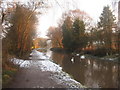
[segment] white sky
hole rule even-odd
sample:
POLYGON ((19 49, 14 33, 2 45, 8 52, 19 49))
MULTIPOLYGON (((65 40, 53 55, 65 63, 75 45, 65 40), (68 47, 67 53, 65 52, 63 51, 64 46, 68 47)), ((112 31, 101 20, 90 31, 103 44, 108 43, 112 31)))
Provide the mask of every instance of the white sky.
MULTIPOLYGON (((45 37, 46 34, 49 27, 52 26, 57 26, 57 24, 59 21, 63 12, 73 9, 73 10, 75 9, 79 9, 83 11, 84 11, 89 14, 92 19, 93 17, 94 22, 97 22, 98 21, 101 14, 104 6, 111 5, 112 1, 120 1, 118 0, 46 0, 49 2, 47 2, 49 6, 50 6, 52 7, 45 10, 48 12, 41 14, 43 15, 40 15, 38 19, 40 19, 37 21, 39 21, 37 29, 37 33, 38 37, 45 37)), ((16 1, 30 1, 28 0, 13 0, 16 1)), ((7 0, 5 1, 9 1, 11 0, 7 0)))
POLYGON ((41 37, 45 37, 47 30, 50 26, 57 26, 57 22, 58 23, 60 18, 61 18, 62 13, 68 10, 73 9, 79 9, 86 12, 87 13, 92 17, 95 22, 97 22, 101 13, 102 13, 103 7, 107 5, 111 5, 111 1, 113 0, 48 0, 51 5, 52 3, 52 7, 48 10, 48 12, 44 14, 41 16, 40 16, 38 28, 38 38, 39 36, 41 37))

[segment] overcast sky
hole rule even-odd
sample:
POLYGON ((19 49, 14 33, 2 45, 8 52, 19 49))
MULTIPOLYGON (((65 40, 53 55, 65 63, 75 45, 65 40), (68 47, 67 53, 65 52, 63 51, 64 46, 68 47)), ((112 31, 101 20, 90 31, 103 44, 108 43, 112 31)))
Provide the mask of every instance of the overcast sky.
MULTIPOLYGON (((61 17, 62 13, 66 12, 64 11, 79 9, 82 11, 84 11, 89 14, 89 16, 95 21, 93 22, 97 22, 99 19, 100 15, 102 12, 104 6, 111 5, 112 3, 112 1, 120 1, 118 0, 46 0, 49 2, 47 2, 50 7, 50 8, 47 9, 46 8, 45 13, 43 13, 43 14, 39 16, 39 21, 37 29, 38 36, 41 37, 45 37, 47 30, 50 26, 57 26, 57 24, 59 21, 61 17)), ((29 1, 27 0, 13 0, 16 1, 29 1)), ((6 0, 9 1, 11 0, 6 0)))
POLYGON ((57 23, 59 22, 59 18, 60 19, 63 12, 73 9, 73 10, 75 9, 79 9, 86 12, 87 13, 93 18, 94 22, 97 22, 99 18, 99 17, 102 12, 104 6, 111 5, 111 1, 113 0, 48 0, 51 6, 50 10, 49 8, 48 11, 48 12, 42 15, 39 20, 39 25, 37 29, 38 29, 38 33, 40 37, 41 36, 44 37, 46 33, 48 28, 51 26, 57 26, 57 23))

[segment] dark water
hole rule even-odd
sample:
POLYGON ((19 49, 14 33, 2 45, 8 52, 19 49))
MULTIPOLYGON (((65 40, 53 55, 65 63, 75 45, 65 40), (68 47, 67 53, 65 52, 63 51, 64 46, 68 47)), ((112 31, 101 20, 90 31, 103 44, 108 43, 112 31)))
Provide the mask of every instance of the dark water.
POLYGON ((52 56, 51 56, 55 63, 59 64, 63 69, 65 72, 69 73, 72 77, 83 85, 84 85, 90 88, 118 88, 118 63, 109 61, 97 60, 94 58, 86 57, 86 58, 82 60, 81 61, 80 56, 73 56, 70 54, 66 54, 56 53, 52 52, 52 56), (71 60, 72 58, 72 62, 71 60))

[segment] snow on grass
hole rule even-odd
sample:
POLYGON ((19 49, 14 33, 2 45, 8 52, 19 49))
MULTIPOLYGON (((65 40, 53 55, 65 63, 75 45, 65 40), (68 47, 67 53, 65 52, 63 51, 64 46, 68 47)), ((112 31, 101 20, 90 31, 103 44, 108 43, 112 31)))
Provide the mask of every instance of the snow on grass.
POLYGON ((39 61, 40 64, 41 62, 41 70, 44 71, 59 72, 62 70, 62 69, 63 68, 58 65, 48 60, 45 61, 39 61))
POLYGON ((31 63, 29 60, 25 60, 13 58, 13 59, 10 60, 15 64, 20 66, 21 67, 27 68, 30 67, 31 63))
POLYGON ((68 86, 68 87, 73 88, 85 88, 85 86, 82 86, 80 83, 73 79, 72 78, 71 76, 63 71, 62 72, 62 67, 61 67, 58 65, 48 60, 44 61, 40 61, 41 65, 41 67, 40 67, 42 71, 49 71, 53 72, 52 76, 50 77, 55 80, 56 80, 56 82, 60 84, 61 83, 68 86))
POLYGON ((50 59, 44 55, 46 54, 44 53, 42 53, 38 51, 35 50, 34 49, 30 55, 31 56, 30 59, 37 59, 35 60, 40 59, 50 59))
POLYGON ((17 65, 21 65, 24 61, 25 60, 14 58, 10 60, 12 61, 12 62, 17 65))
POLYGON ((70 75, 62 71, 58 73, 52 75, 52 78, 56 80, 57 83, 65 85, 69 87, 70 88, 86 88, 86 87, 82 85, 78 82, 76 80, 72 79, 70 75))

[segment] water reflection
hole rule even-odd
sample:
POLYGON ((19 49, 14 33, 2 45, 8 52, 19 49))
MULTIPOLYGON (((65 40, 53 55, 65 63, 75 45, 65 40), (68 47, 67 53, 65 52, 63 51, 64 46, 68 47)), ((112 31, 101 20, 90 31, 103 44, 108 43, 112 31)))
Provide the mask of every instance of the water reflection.
POLYGON ((70 54, 66 54, 54 53, 53 51, 52 55, 52 59, 53 59, 55 63, 60 64, 63 68, 63 70, 73 76, 74 79, 78 81, 82 84, 90 88, 96 88, 100 87, 105 88, 117 88, 118 86, 118 63, 106 61, 104 61, 88 58, 84 59, 80 59, 80 56, 74 56, 70 54))

